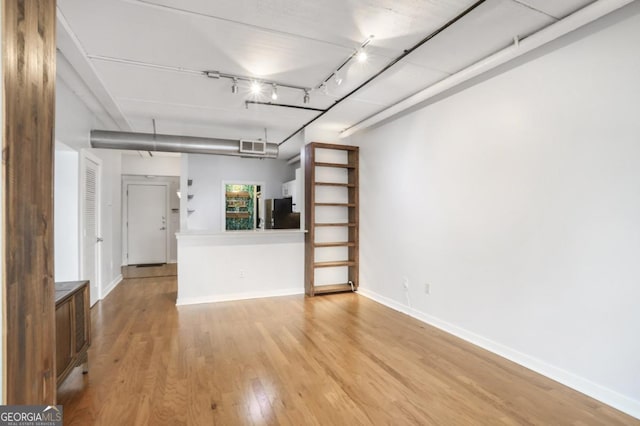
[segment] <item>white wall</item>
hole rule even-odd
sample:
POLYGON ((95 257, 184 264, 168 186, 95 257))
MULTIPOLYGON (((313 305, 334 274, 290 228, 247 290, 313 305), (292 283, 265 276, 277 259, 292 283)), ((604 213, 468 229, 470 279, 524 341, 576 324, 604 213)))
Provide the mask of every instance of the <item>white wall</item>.
POLYGON ((78 196, 79 182, 79 157, 78 152, 57 141, 56 144, 55 155, 54 208, 55 270, 55 282, 79 280, 79 200, 78 196))
POLYGON ((222 231, 222 181, 251 182, 264 182, 266 186, 262 189, 265 199, 282 198, 282 183, 286 181, 289 174, 289 168, 284 160, 260 159, 251 159, 228 156, 189 154, 188 159, 188 167, 187 178, 193 180, 193 184, 190 188, 186 188, 186 179, 183 179, 181 191, 184 194, 190 193, 194 195, 193 199, 187 202, 188 209, 196 210, 187 217, 187 230, 199 230, 222 231))
MULTIPOLYGON (((121 156, 119 151, 91 149, 88 150, 102 160, 101 199, 101 230, 104 241, 102 245, 102 256, 101 275, 103 294, 120 280, 121 244, 121 156)), ((89 133, 95 123, 95 117, 92 113, 61 79, 57 77, 56 86, 56 121, 55 136, 56 140, 78 151, 89 147, 89 133)), ((70 188, 64 194, 56 192, 55 197, 79 197, 79 189, 75 188, 75 195, 70 188)), ((56 235, 60 230, 55 229, 56 235)))
POLYGON ((543 56, 531 55, 530 61, 431 105, 354 136, 352 141, 361 147, 361 292, 455 333, 639 417, 640 417, 640 261, 640 78, 640 2, 636 3, 576 34, 543 56), (410 287, 406 295, 402 287, 403 276, 408 278, 410 287), (430 294, 425 294, 425 283, 430 284, 430 294))
POLYGON ((136 153, 123 153, 122 158, 122 174, 137 175, 172 176, 180 176, 181 172, 181 161, 180 156, 160 156, 156 153, 154 157, 141 157, 136 153))

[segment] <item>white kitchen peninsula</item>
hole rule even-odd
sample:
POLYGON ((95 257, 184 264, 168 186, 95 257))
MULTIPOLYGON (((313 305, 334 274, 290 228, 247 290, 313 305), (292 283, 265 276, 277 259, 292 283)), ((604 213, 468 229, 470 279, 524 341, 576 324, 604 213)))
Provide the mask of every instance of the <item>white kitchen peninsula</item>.
POLYGON ((304 230, 268 230, 216 232, 208 231, 190 231, 177 234, 178 246, 178 286, 177 305, 182 305, 287 295, 304 293, 304 230))

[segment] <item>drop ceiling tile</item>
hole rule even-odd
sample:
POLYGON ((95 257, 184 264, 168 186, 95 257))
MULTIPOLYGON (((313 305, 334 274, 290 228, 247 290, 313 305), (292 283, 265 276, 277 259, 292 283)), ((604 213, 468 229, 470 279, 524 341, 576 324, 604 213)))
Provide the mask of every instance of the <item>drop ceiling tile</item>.
POLYGON ((454 73, 474 63, 511 44, 515 36, 523 37, 547 26, 556 20, 511 0, 489 0, 471 13, 421 47, 406 58, 409 62, 428 68, 450 73, 454 73))

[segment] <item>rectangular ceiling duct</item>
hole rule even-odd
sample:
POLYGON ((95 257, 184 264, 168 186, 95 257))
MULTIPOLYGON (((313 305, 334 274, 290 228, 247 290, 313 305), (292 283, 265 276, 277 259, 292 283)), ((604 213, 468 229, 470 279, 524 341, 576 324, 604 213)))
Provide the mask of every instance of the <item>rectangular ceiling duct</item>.
POLYGON ((240 152, 244 154, 255 154, 264 155, 266 152, 266 142, 262 141, 244 140, 240 140, 240 152))
POLYGON ((277 158, 279 150, 276 143, 260 142, 264 149, 248 151, 243 150, 241 145, 243 141, 238 140, 196 137, 189 136, 167 135, 127 132, 92 130, 90 134, 90 140, 92 148, 99 148, 129 150, 203 154, 236 156, 258 158, 277 158))

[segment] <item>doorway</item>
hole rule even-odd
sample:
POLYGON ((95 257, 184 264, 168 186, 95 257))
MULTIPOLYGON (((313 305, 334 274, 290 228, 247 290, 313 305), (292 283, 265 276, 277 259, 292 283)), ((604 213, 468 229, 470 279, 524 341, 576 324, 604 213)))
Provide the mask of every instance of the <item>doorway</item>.
POLYGON ((126 227, 127 233, 127 265, 137 265, 162 264, 167 263, 168 231, 167 204, 168 183, 130 183, 126 185, 127 209, 126 227))
POLYGON ((101 244, 102 240, 100 225, 100 190, 101 172, 102 164, 100 159, 87 152, 83 152, 81 170, 81 183, 82 193, 81 197, 82 245, 80 267, 80 277, 90 281, 90 303, 92 307, 99 299, 101 288, 100 276, 101 262, 101 244))

